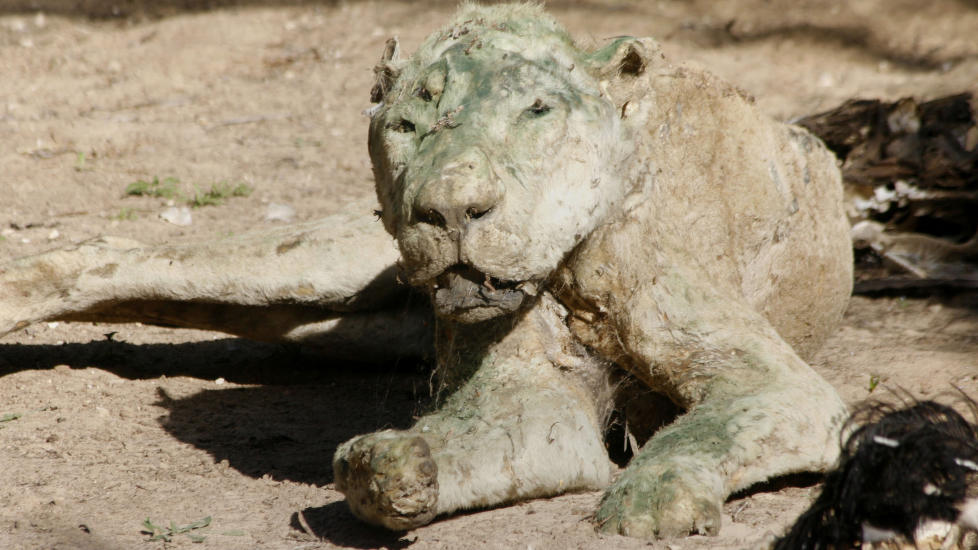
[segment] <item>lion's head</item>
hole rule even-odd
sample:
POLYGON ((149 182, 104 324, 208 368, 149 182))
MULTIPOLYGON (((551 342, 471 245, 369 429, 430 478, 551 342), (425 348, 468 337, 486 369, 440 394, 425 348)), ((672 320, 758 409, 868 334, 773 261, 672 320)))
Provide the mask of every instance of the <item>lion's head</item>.
POLYGON ((377 70, 369 143, 385 227, 398 239, 408 282, 430 289, 437 314, 464 322, 476 322, 517 310, 575 246, 619 208, 631 185, 621 167, 628 163, 633 141, 621 120, 623 100, 615 101, 608 91, 619 80, 633 77, 645 70, 649 42, 622 37, 598 51, 584 51, 575 45, 566 32, 533 5, 464 8, 450 25, 430 37, 413 57, 401 64, 396 58, 396 42, 391 42, 377 70))

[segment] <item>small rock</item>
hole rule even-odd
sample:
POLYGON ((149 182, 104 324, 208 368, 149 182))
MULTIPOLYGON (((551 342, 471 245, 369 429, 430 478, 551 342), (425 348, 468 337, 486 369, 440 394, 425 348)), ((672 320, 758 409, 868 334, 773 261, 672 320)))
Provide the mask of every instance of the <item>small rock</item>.
POLYGON ((277 203, 269 203, 266 209, 265 220, 272 221, 291 222, 295 216, 295 211, 291 206, 277 203))
POLYGON ((52 229, 49 233, 47 237, 48 240, 55 240, 60 237, 60 232, 56 229, 52 229))
POLYGON ((222 377, 215 379, 215 384, 220 385, 222 385, 226 383, 226 380, 222 377))
POLYGON ((160 218, 169 223, 180 226, 188 226, 192 224, 192 216, 189 207, 178 207, 172 206, 162 211, 159 215, 160 218))

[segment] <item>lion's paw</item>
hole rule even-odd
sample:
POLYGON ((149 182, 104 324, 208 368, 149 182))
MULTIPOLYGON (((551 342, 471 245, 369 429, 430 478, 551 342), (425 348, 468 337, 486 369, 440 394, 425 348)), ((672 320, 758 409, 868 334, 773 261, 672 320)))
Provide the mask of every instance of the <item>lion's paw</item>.
POLYGON ((721 520, 722 498, 715 483, 687 470, 669 467, 657 468, 644 467, 635 469, 630 468, 607 490, 595 517, 596 528, 602 532, 641 538, 664 538, 685 536, 691 534, 717 535, 719 531, 721 520))
POLYGON ((426 441, 418 436, 389 431, 358 437, 338 447, 333 463, 336 489, 344 493, 350 510, 362 520, 394 530, 405 530, 429 523, 435 517, 438 496, 437 467, 426 441))

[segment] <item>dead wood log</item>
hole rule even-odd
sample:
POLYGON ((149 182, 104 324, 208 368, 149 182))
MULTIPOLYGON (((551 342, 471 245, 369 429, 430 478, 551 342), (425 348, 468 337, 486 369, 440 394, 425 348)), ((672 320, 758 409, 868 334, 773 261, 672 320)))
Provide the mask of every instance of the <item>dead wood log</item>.
POLYGON ((818 135, 839 158, 846 189, 850 218, 854 225, 854 243, 857 259, 856 292, 912 288, 978 288, 978 126, 976 98, 970 93, 963 93, 921 102, 911 97, 892 102, 873 100, 851 100, 834 109, 794 121, 818 135))

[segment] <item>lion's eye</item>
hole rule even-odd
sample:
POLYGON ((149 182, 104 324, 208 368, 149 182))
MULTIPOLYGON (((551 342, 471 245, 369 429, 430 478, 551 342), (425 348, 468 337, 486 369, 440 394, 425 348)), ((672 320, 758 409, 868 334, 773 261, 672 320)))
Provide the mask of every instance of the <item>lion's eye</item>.
POLYGON ((526 109, 526 112, 534 116, 541 116, 547 113, 551 110, 551 107, 545 103, 540 99, 536 99, 532 105, 526 109))
POLYGON ((407 119, 401 118, 396 121, 389 122, 386 126, 386 128, 400 133, 415 133, 415 124, 407 119))
POLYGON ((430 102, 433 96, 429 90, 425 86, 421 86, 416 90, 414 95, 419 98, 426 102, 430 102))

